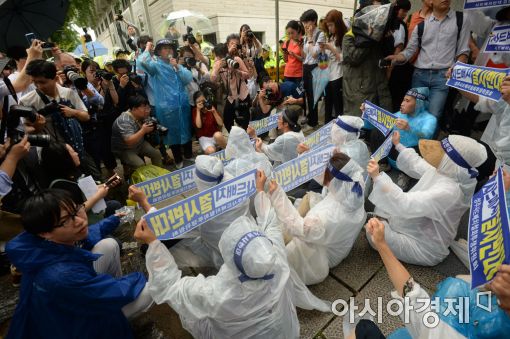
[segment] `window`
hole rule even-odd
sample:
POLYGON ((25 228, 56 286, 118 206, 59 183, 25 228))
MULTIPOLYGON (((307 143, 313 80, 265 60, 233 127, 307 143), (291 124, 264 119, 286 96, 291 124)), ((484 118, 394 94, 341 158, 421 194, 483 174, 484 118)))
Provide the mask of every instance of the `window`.
POLYGON ((212 33, 208 34, 204 34, 203 37, 204 41, 205 41, 215 46, 217 43, 216 33, 212 33))

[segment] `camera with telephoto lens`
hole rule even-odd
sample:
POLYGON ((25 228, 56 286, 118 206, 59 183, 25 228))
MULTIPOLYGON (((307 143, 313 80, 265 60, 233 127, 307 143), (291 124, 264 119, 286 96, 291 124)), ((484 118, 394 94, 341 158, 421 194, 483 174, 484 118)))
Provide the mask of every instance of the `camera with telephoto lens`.
POLYGON ((183 41, 187 41, 188 43, 192 45, 196 43, 197 43, 197 41, 193 34, 192 35, 193 28, 189 26, 187 26, 187 34, 182 35, 183 41))
POLYGON ((87 89, 87 85, 88 81, 83 77, 79 74, 79 70, 75 67, 71 66, 65 66, 63 70, 64 73, 68 81, 73 83, 75 87, 79 90, 83 90, 87 89))
MULTIPOLYGON (((33 108, 20 105, 12 105, 10 108, 6 123, 7 136, 10 140, 11 146, 15 144, 20 142, 26 134, 24 130, 20 125, 20 119, 21 117, 34 124, 37 120, 37 111, 33 108)), ((32 145, 30 146, 46 147, 50 144, 50 135, 28 135, 28 142, 32 145)))
POLYGON ((223 60, 225 60, 227 68, 239 69, 239 63, 233 58, 229 56, 228 56, 223 60))
POLYGON ((148 118, 144 120, 144 124, 146 124, 151 125, 155 127, 154 130, 156 132, 160 135, 166 135, 168 132, 168 128, 164 127, 165 126, 160 125, 157 119, 153 117, 148 117, 148 118))
POLYGON ((139 87, 142 83, 142 77, 136 73, 130 72, 128 75, 130 81, 138 85, 139 87))
POLYGON ((247 37, 252 39, 252 38, 256 37, 255 36, 252 30, 247 30, 245 33, 247 37))
POLYGON ((107 71, 103 70, 98 70, 96 73, 96 78, 101 79, 103 79, 107 81, 111 81, 114 75, 111 73, 107 71))
POLYGON ((189 67, 195 67, 197 63, 197 60, 193 57, 185 57, 184 60, 185 64, 189 67))

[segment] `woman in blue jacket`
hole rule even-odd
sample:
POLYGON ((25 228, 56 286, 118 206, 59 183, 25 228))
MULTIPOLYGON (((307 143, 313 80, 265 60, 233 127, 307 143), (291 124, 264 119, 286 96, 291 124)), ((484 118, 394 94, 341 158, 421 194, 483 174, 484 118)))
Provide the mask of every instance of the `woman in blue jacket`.
POLYGON ((132 273, 121 277, 119 247, 115 240, 104 238, 120 224, 118 215, 113 215, 94 225, 88 226, 88 219, 83 205, 76 205, 67 191, 50 189, 28 198, 22 216, 22 221, 25 231, 12 240, 7 245, 6 250, 10 260, 23 274, 21 283, 20 298, 6 338, 132 338, 132 333, 126 316, 130 316, 148 308, 152 302, 146 288, 146 278, 140 273, 132 273))

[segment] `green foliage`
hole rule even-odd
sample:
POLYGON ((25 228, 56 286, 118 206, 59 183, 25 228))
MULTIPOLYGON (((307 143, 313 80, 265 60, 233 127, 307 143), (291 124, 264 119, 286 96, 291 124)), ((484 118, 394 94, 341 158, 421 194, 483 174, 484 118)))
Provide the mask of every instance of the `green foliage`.
POLYGON ((52 34, 51 41, 56 42, 63 51, 73 51, 79 43, 78 34, 71 26, 71 24, 75 24, 79 27, 89 27, 94 25, 95 19, 94 0, 70 0, 69 6, 65 22, 61 28, 52 34))

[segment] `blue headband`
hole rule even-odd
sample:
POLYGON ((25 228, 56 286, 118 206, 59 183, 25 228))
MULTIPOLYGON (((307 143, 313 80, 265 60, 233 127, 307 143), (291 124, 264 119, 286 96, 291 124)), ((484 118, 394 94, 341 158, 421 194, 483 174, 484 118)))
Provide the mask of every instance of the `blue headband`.
POLYGON ((445 138, 441 141, 441 145, 443 149, 451 160, 456 164, 461 167, 467 169, 471 177, 472 178, 476 178, 478 175, 478 171, 470 166, 465 160, 454 148, 450 143, 448 139, 449 138, 445 138))
POLYGON ((195 173, 198 178, 204 181, 209 182, 214 182, 219 183, 221 182, 223 178, 223 174, 217 177, 210 176, 199 171, 197 167, 195 167, 195 173))
POLYGON ((327 166, 328 171, 337 179, 342 181, 349 182, 354 182, 354 183, 353 188, 350 190, 355 193, 360 197, 362 196, 363 192, 362 188, 359 182, 355 182, 347 175, 344 173, 336 169, 330 161, 327 166))
POLYGON ((242 257, 245 250, 248 244, 253 240, 258 237, 263 237, 268 238, 264 234, 258 231, 251 231, 242 236, 236 245, 234 251, 234 262, 238 270, 242 273, 239 277, 239 279, 242 283, 246 281, 262 279, 263 280, 269 280, 273 278, 275 274, 268 274, 263 277, 259 278, 252 278, 247 275, 242 264, 242 257))
POLYGON ((359 129, 357 129, 351 126, 344 122, 339 118, 337 119, 336 120, 336 124, 341 128, 348 132, 357 133, 359 132, 359 129))
POLYGON ((414 97, 417 99, 419 99, 425 101, 427 100, 427 97, 424 95, 412 89, 411 89, 406 92, 406 95, 414 97))

